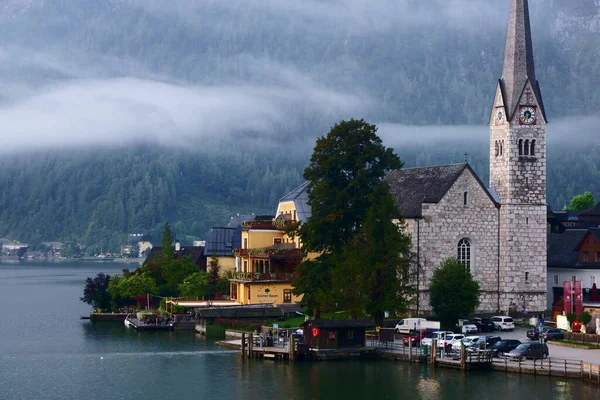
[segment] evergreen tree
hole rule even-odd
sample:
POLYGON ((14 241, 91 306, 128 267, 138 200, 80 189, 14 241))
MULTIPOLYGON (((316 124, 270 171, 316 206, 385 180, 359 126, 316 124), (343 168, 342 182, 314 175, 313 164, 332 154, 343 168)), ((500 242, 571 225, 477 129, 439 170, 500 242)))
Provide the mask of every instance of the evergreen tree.
POLYGON ((385 311, 405 312, 414 293, 411 283, 411 267, 414 259, 410 249, 410 237, 404 233, 404 225, 399 219, 399 213, 390 194, 386 183, 380 183, 370 197, 371 205, 368 210, 361 231, 353 237, 343 254, 342 262, 335 266, 333 276, 334 293, 339 295, 337 302, 356 317, 364 310, 379 326, 383 326, 385 311))
POLYGON ((304 251, 321 253, 316 259, 302 263, 297 270, 297 277, 294 283, 294 292, 298 295, 304 295, 305 300, 314 310, 314 316, 318 319, 321 307, 332 308, 334 296, 332 284, 332 268, 341 261, 341 256, 345 246, 361 228, 370 204, 369 197, 388 170, 402 167, 402 163, 392 150, 383 146, 381 140, 376 134, 377 128, 361 120, 350 120, 337 123, 326 136, 318 138, 309 165, 304 172, 304 178, 309 181, 308 196, 312 212, 311 216, 299 229, 304 251))

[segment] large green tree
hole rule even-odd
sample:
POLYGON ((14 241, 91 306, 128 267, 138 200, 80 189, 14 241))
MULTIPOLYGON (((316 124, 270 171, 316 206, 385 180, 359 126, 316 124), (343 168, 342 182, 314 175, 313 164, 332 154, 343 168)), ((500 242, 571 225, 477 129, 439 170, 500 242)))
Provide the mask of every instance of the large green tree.
POLYGON ((332 269, 339 263, 345 246, 361 228, 370 205, 369 197, 377 185, 379 185, 387 171, 401 167, 402 163, 393 150, 384 146, 376 133, 376 126, 366 123, 363 119, 338 122, 326 136, 318 138, 309 165, 304 172, 304 178, 309 181, 308 192, 309 201, 312 211, 311 217, 299 228, 304 251, 321 253, 313 260, 302 263, 297 270, 297 278, 294 283, 294 293, 304 295, 304 299, 314 310, 314 316, 318 319, 321 308, 331 308, 334 300, 332 281, 332 269))
POLYGON ((375 188, 370 197, 371 205, 368 210, 360 232, 354 236, 345 248, 341 261, 333 268, 333 291, 339 298, 335 301, 355 316, 359 316, 364 310, 378 325, 383 326, 385 311, 405 312, 410 304, 409 300, 414 292, 411 283, 411 268, 413 257, 410 247, 410 237, 404 233, 404 225, 385 182, 375 188))
POLYGON ((209 284, 209 274, 203 271, 199 271, 195 273, 186 277, 183 282, 179 286, 179 295, 184 298, 189 299, 197 299, 204 298, 208 294, 210 289, 209 284))
POLYGON ((99 309, 105 312, 109 312, 112 310, 111 303, 111 297, 108 288, 111 276, 107 274, 99 273, 94 278, 88 277, 83 291, 83 296, 79 299, 83 302, 92 306, 95 310, 99 309))
POLYGON ((564 206, 563 210, 580 211, 589 209, 593 207, 596 203, 595 199, 592 193, 587 191, 582 194, 577 195, 572 198, 568 206, 564 206))
POLYGON ((458 323, 458 319, 472 314, 479 303, 480 286, 466 266, 455 258, 445 260, 435 271, 429 285, 430 297, 430 304, 435 314, 440 320, 442 326, 448 329, 452 329, 458 323))

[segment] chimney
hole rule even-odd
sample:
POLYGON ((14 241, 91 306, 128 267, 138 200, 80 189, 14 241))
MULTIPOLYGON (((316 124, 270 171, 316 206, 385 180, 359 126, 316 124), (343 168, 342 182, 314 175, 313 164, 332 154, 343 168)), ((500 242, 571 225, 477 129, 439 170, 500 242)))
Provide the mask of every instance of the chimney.
POLYGON ((175 252, 179 252, 181 250, 181 246, 179 240, 176 240, 175 243, 175 252))

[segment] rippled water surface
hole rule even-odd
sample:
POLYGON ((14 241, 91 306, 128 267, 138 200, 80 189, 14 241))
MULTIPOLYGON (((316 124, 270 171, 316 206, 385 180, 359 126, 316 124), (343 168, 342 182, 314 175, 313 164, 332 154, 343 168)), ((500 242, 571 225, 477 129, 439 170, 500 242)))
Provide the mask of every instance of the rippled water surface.
POLYGON ((243 361, 238 353, 220 348, 213 343, 189 332, 138 332, 126 329, 121 323, 92 324, 78 318, 89 313, 90 307, 79 301, 86 277, 101 272, 112 274, 131 267, 110 263, 80 264, 0 263, 0 399, 136 399, 140 400, 165 399, 486 399, 600 399, 600 389, 593 385, 544 377, 509 375, 497 372, 464 374, 460 372, 392 362, 338 362, 316 363, 299 362, 292 364, 269 361, 243 361))

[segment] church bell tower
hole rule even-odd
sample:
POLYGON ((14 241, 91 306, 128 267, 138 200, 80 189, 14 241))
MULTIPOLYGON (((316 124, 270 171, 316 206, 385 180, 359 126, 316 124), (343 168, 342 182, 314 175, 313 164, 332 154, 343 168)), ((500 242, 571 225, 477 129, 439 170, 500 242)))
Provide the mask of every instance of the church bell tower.
POLYGON ((535 72, 528 0, 511 0, 509 19, 502 77, 498 81, 489 123, 490 127, 490 185, 497 193, 500 199, 499 224, 500 228, 499 243, 498 311, 514 311, 541 312, 546 310, 546 286, 547 256, 546 217, 547 213, 546 198, 546 115, 540 89, 535 72))

